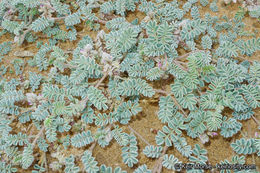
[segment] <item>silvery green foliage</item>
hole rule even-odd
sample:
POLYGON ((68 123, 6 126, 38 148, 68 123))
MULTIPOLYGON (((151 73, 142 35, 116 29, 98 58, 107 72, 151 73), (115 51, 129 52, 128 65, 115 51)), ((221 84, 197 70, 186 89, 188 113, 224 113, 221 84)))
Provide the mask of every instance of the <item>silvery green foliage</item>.
POLYGON ((207 129, 205 122, 206 120, 206 113, 201 110, 196 111, 198 112, 193 112, 189 114, 193 117, 193 118, 188 125, 190 126, 187 129, 187 135, 193 138, 197 138, 200 134, 204 133, 207 129))
POLYGON ((156 21, 149 21, 146 26, 146 30, 148 37, 147 39, 144 39, 144 46, 143 50, 145 55, 150 56, 158 56, 163 55, 164 52, 169 50, 175 39, 173 35, 170 33, 172 33, 174 29, 173 25, 169 25, 167 22, 161 23, 163 24, 158 25, 156 21))
POLYGON ((233 114, 232 114, 235 119, 240 120, 245 120, 251 118, 251 117, 254 113, 251 108, 249 108, 242 111, 238 112, 233 112, 233 114))
POLYGON ((260 11, 259 13, 260 7, 258 4, 257 6, 253 6, 253 8, 250 8, 249 11, 249 15, 253 18, 259 18, 260 16, 260 11))
POLYGON ((202 37, 202 43, 201 43, 203 48, 206 49, 211 49, 212 45, 212 39, 207 35, 206 35, 202 37))
POLYGON ((77 166, 76 166, 74 162, 75 162, 75 157, 72 155, 68 156, 70 157, 65 158, 65 166, 66 166, 64 170, 65 172, 66 173, 78 173, 80 170, 81 169, 77 166))
POLYGON ((12 167, 12 165, 10 164, 8 165, 7 166, 5 162, 0 162, 0 171, 3 172, 11 172, 9 173, 17 172, 17 168, 12 167))
POLYGON ((15 102, 21 101, 25 98, 22 91, 20 90, 8 90, 6 87, 5 89, 6 91, 1 93, 0 102, 0 112, 4 114, 13 114, 18 115, 19 113, 19 107, 15 105, 15 102))
POLYGON ((139 107, 139 104, 135 103, 130 102, 132 101, 127 101, 129 102, 124 102, 120 105, 119 105, 115 114, 115 116, 116 120, 120 122, 122 124, 129 124, 127 123, 131 120, 131 116, 136 115, 143 110, 141 109, 143 108, 139 107))
POLYGON ((148 169, 146 165, 145 164, 140 166, 136 169, 135 169, 134 173, 151 173, 152 171, 148 169))
POLYGON ((39 173, 44 172, 47 170, 45 168, 37 164, 35 164, 34 167, 34 169, 37 169, 35 170, 33 170, 32 173, 39 173))
POLYGON ((233 143, 231 143, 231 146, 234 151, 238 154, 252 154, 256 152, 257 151, 256 147, 255 142, 256 139, 252 138, 248 139, 242 138, 238 140, 237 140, 233 143))
POLYGON ((162 163, 163 167, 164 167, 171 170, 178 170, 180 169, 176 169, 175 166, 177 164, 181 164, 181 162, 173 155, 171 155, 165 154, 163 158, 163 162, 162 163))
POLYGON ((218 12, 219 10, 218 11, 217 1, 215 0, 211 3, 210 4, 210 9, 214 12, 218 12))
POLYGON ((47 19, 43 17, 41 18, 36 19, 33 23, 32 21, 31 28, 32 30, 36 32, 42 31, 46 28, 51 25, 50 23, 52 22, 47 19))
POLYGON ((197 6, 193 6, 191 9, 191 14, 192 18, 197 19, 200 17, 199 10, 197 6))
POLYGON ((153 158, 159 158, 159 157, 161 154, 163 148, 160 146, 156 147, 158 146, 154 146, 150 145, 152 146, 146 146, 144 150, 143 149, 143 153, 148 157, 153 158))
POLYGON ((33 92, 37 89, 39 88, 40 83, 42 79, 42 76, 40 75, 35 74, 37 73, 29 72, 29 76, 30 86, 33 92))
POLYGON ((106 97, 101 93, 103 92, 99 90, 94 87, 90 86, 92 87, 89 87, 87 94, 87 96, 89 99, 94 105, 98 110, 104 109, 105 110, 109 107, 106 105, 107 101, 106 97))
POLYGON ((94 173, 98 171, 99 171, 99 167, 97 165, 98 162, 94 160, 94 157, 92 157, 92 153, 91 152, 87 150, 88 151, 85 151, 81 159, 83 163, 85 170, 90 173, 94 173))
POLYGON ((109 145, 109 144, 112 139, 113 138, 112 133, 110 130, 106 129, 105 129, 102 127, 98 129, 95 135, 95 137, 99 145, 103 148, 109 145))
POLYGON ((200 0, 200 4, 205 7, 206 6, 210 3, 209 2, 208 0, 200 0))
POLYGON ((202 150, 198 144, 195 144, 195 146, 193 150, 192 151, 193 155, 194 155, 196 156, 192 156, 188 159, 192 162, 202 164, 206 164, 207 160, 208 160, 207 156, 204 156, 207 154, 207 150, 203 149, 202 150))
POLYGON ((20 59, 15 59, 15 61, 14 59, 12 63, 15 69, 15 74, 17 75, 21 75, 23 67, 24 67, 24 61, 20 59))
POLYGON ((115 11, 115 13, 121 15, 121 16, 125 16, 127 10, 128 11, 134 11, 136 7, 136 4, 134 3, 138 3, 138 0, 114 0, 116 1, 111 1, 103 3, 100 8, 102 13, 103 13, 107 14, 113 12, 111 11, 115 11))
MULTIPOLYGON (((239 158, 239 155, 234 155, 231 159, 231 161, 230 161, 226 159, 225 160, 220 162, 219 165, 224 164, 245 164, 245 156, 240 156, 239 158)), ((231 173, 231 170, 220 170, 221 173, 231 173)), ((240 172, 240 170, 235 170, 237 169, 233 170, 236 171, 240 172)))
POLYGON ((0 53, 1 57, 3 55, 9 54, 7 53, 11 51, 11 42, 4 42, 0 44, 0 53))
POLYGON ((136 95, 141 94, 147 97, 152 97, 155 93, 155 92, 152 88, 145 80, 138 78, 139 79, 133 78, 129 78, 129 79, 119 83, 117 89, 119 95, 132 96, 136 95))
POLYGON ((94 141, 93 137, 92 136, 91 131, 86 131, 88 132, 83 132, 79 134, 74 135, 71 139, 71 142, 72 146, 78 147, 82 147, 87 145, 88 144, 89 144, 94 141))
POLYGON ((137 155, 138 157, 138 150, 136 138, 134 135, 128 135, 128 142, 127 146, 122 147, 122 154, 123 162, 129 166, 127 167, 134 167, 132 166, 138 162, 137 155))
POLYGON ((191 20, 187 21, 187 25, 184 26, 181 32, 181 38, 184 40, 192 40, 196 37, 198 37, 201 33, 205 32, 207 24, 206 24, 204 20, 203 22, 201 19, 193 19, 195 20, 191 20))
MULTIPOLYGON (((245 10, 241 8, 231 19, 226 16, 217 17, 208 13, 203 15, 202 10, 208 7, 215 13, 219 10, 217 1, 199 0, 177 1, 116 0, 110 1, 78 0, 74 2, 59 0, 40 1, 28 0, 1 0, 0 5, 0 36, 10 39, 0 44, 0 81, 0 152, 2 160, 0 162, 0 172, 44 172, 46 162, 41 158, 58 145, 57 153, 59 156, 49 167, 67 173, 78 172, 127 173, 119 167, 112 169, 111 165, 100 164, 92 154, 93 146, 98 145, 106 150, 116 142, 124 164, 134 173, 149 173, 155 170, 142 162, 140 150, 144 156, 161 161, 163 169, 176 170, 175 164, 181 163, 177 157, 168 152, 172 148, 192 163, 209 164, 208 152, 203 145, 197 143, 192 147, 187 137, 198 140, 209 135, 218 133, 225 138, 232 138, 244 131, 243 124, 245 120, 257 119, 257 110, 260 106, 260 62, 249 58, 258 54, 260 49, 260 38, 256 38, 254 33, 247 32, 243 21, 247 16, 245 10), (138 136, 129 132, 125 127, 142 119, 142 112, 146 105, 142 102, 153 99, 158 103, 157 120, 162 123, 155 136, 155 144, 142 147, 138 136), (12 51, 17 43, 23 46, 35 46, 33 57, 13 57, 12 51), (86 151, 77 156, 67 152, 76 149, 86 151), (89 27, 93 31, 99 31, 95 36, 85 34, 89 27), (138 15, 136 19, 132 19, 133 12, 138 15), (38 166, 39 156, 43 164, 38 166), (67 50, 66 43, 72 45, 67 50), (64 149, 68 155, 63 157, 64 149), (145 15, 141 17, 137 11, 145 15)), ((231 147, 238 156, 232 156, 231 161, 226 160, 219 163, 244 164, 247 155, 259 156, 260 148, 259 137, 245 137, 232 142, 231 147)), ((259 9, 252 9, 247 13, 254 18, 259 18, 259 9)), ((203 172, 203 170, 189 170, 186 172, 203 172)), ((213 135, 208 139, 214 143, 213 135)))
POLYGON ((114 130, 113 129, 112 134, 114 138, 120 146, 126 146, 129 142, 128 138, 129 138, 127 133, 123 132, 122 133, 122 128, 119 128, 117 125, 114 130))
POLYGON ((112 30, 108 35, 107 33, 105 37, 106 43, 106 48, 110 50, 113 57, 117 59, 117 58, 121 59, 122 58, 122 54, 125 53, 131 49, 135 45, 137 40, 136 37, 137 37, 139 32, 140 32, 140 28, 137 26, 133 26, 126 22, 124 23, 123 23, 119 29, 112 30))
POLYGON ((165 96, 167 97, 160 97, 159 105, 159 109, 160 108, 158 113, 158 117, 161 121, 163 123, 169 122, 173 116, 174 116, 176 112, 177 114, 177 109, 172 98, 169 96, 165 96))
POLYGON ((110 114, 102 113, 104 114, 99 113, 95 118, 94 116, 95 121, 95 125, 103 127, 107 125, 108 124, 112 124, 113 122, 113 116, 114 116, 111 112, 110 114))
POLYGON ((254 144, 257 150, 257 155, 260 156, 260 139, 258 138, 257 140, 256 138, 254 144))
POLYGON ((47 141, 42 138, 39 138, 37 141, 38 147, 39 147, 41 151, 47 152, 48 151, 48 147, 49 145, 45 142, 47 141))
POLYGON ((22 134, 20 131, 16 136, 16 134, 14 135, 10 134, 7 138, 6 136, 6 142, 9 144, 7 145, 23 146, 24 144, 28 144, 28 138, 26 134, 22 134))
POLYGON ((26 147, 24 147, 24 150, 22 156, 22 162, 21 160, 22 168, 24 169, 28 169, 26 168, 30 167, 34 160, 34 156, 32 155, 33 153, 32 146, 30 145, 26 147))
POLYGON ((76 12, 76 13, 71 14, 66 17, 65 20, 65 25, 68 26, 72 26, 80 23, 81 22, 80 17, 81 13, 80 12, 76 12))
POLYGON ((241 123, 236 121, 235 119, 231 118, 227 119, 227 117, 223 117, 223 121, 224 120, 222 124, 221 131, 221 135, 225 137, 226 138, 230 137, 237 133, 241 130, 242 125, 241 123))
POLYGON ((127 172, 122 170, 120 167, 116 167, 114 170, 110 167, 105 166, 107 165, 102 164, 100 167, 100 172, 103 173, 127 173, 127 172))

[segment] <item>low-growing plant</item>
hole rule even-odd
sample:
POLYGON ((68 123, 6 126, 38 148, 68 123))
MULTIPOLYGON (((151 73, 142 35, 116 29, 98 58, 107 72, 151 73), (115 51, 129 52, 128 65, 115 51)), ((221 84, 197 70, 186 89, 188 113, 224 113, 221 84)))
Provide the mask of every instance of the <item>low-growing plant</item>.
MULTIPOLYGON (((165 170, 183 171, 179 166, 185 158, 191 164, 211 164, 208 153, 204 144, 213 140, 218 135, 226 139, 233 139, 230 145, 234 155, 218 163, 241 164, 246 163, 246 158, 252 156, 253 160, 260 155, 260 135, 252 136, 245 134, 244 127, 245 121, 253 118, 259 129, 251 129, 258 134, 260 128, 259 118, 260 96, 260 62, 255 58, 260 51, 260 40, 256 33, 247 31, 243 22, 247 12, 254 20, 260 16, 259 5, 255 4, 254 10, 247 11, 245 6, 240 7, 232 19, 224 15, 219 17, 213 13, 222 11, 217 1, 201 0, 173 1, 119 0, 106 1, 100 0, 78 0, 74 1, 52 0, 1 0, 0 5, 0 14, 1 36, 7 35, 11 40, 0 43, 0 129, 0 173, 23 172, 30 169, 33 173, 58 171, 69 173, 80 172, 125 173, 120 164, 116 166, 100 164, 93 154, 96 144, 105 149, 116 142, 122 157, 122 164, 134 173, 153 173, 165 170), (157 120, 163 125, 156 133, 154 142, 149 142, 132 127, 135 117, 143 118, 140 113, 147 108, 141 103, 154 98, 158 104, 157 120), (31 45, 36 46, 34 53, 23 50, 15 54, 16 58, 11 58, 14 49, 31 45), (141 156, 157 160, 152 167, 140 161, 141 156), (138 12, 144 16, 133 19, 129 18, 129 14, 138 12), (70 49, 63 47, 63 43, 78 44, 70 49), (189 139, 200 140, 194 146, 189 143, 189 139), (79 29, 83 27, 89 29, 89 35, 79 29), (204 8, 209 8, 211 13, 201 13, 204 8), (72 154, 71 149, 79 150, 78 154, 72 154), (174 148, 182 157, 170 151, 174 148), (144 148, 140 148, 140 142, 147 144, 144 148), (46 158, 51 155, 51 159, 46 158)), ((186 172, 204 172, 204 169, 192 170, 186 172)), ((258 172, 257 168, 247 172, 258 172)))

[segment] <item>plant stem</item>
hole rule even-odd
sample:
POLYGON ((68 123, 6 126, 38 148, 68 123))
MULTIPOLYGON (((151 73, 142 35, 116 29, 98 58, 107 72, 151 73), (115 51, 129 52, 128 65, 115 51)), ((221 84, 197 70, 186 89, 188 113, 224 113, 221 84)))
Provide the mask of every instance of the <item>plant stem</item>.
POLYGON ((254 114, 252 117, 255 122, 256 122, 259 127, 260 125, 260 124, 258 120, 254 117, 254 114))
POLYGON ((99 86, 105 79, 108 75, 108 72, 104 74, 104 75, 95 86, 97 89, 99 86))
MULTIPOLYGON (((98 82, 95 86, 95 88, 98 88, 108 75, 109 72, 106 72, 103 76, 98 82)), ((87 100, 88 102, 88 97, 85 98, 85 99, 80 102, 86 104, 87 100)))
MULTIPOLYGON (((93 152, 93 150, 95 147, 97 143, 97 140, 95 140, 92 144, 88 150, 91 152, 93 152)), ((108 129, 110 130, 112 128, 113 124, 110 124, 105 128, 108 129)))
POLYGON ((174 63, 183 70, 186 71, 188 71, 188 69, 184 68, 180 63, 179 61, 173 60, 174 63))
POLYGON ((47 160, 46 153, 44 153, 44 157, 45 167, 46 170, 44 170, 48 173, 48 165, 47 160))
POLYGON ((32 144, 32 147, 33 149, 37 141, 45 129, 45 127, 43 126, 35 138, 32 144))
MULTIPOLYGON (((175 60, 181 60, 181 59, 185 59, 187 56, 189 56, 191 53, 193 53, 193 52, 190 52, 185 54, 178 57, 175 60)), ((194 51, 195 52, 195 51, 194 51)))
POLYGON ((160 158, 158 159, 152 171, 152 173, 161 173, 162 167, 163 156, 166 154, 168 147, 169 146, 164 146, 163 151, 160 158))
POLYGON ((92 144, 88 150, 91 152, 93 152, 94 147, 95 148, 97 141, 95 140, 92 144))
POLYGON ((184 115, 185 117, 189 117, 188 116, 181 106, 180 105, 174 96, 175 95, 170 94, 172 93, 166 93, 168 92, 158 89, 154 89, 156 93, 157 92, 163 94, 172 96, 172 98, 175 103, 184 115))
POLYGON ((146 140, 137 132, 129 125, 128 124, 128 128, 134 133, 138 136, 139 136, 142 141, 148 145, 152 145, 146 140))

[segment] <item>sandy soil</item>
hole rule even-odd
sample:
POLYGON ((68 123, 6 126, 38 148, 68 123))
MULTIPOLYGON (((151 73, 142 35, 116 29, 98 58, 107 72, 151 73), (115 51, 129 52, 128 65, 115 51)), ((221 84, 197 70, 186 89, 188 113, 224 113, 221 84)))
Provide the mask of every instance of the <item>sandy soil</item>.
MULTIPOLYGON (((155 145, 155 134, 151 132, 151 128, 159 130, 163 126, 160 122, 157 116, 158 106, 158 100, 159 94, 157 98, 149 99, 142 99, 141 104, 144 110, 131 120, 130 126, 143 136, 150 144, 155 145)), ((241 132, 231 139, 227 140, 220 136, 210 139, 210 143, 203 146, 208 152, 208 156, 210 163, 214 165, 225 159, 230 160, 233 154, 234 154, 229 144, 234 140, 242 137, 241 132)), ((93 154, 100 165, 105 164, 114 168, 120 166, 123 170, 127 170, 128 172, 132 172, 136 166, 131 169, 126 166, 122 161, 120 146, 114 141, 104 149, 98 146, 95 147, 93 154)), ((202 15, 207 12, 219 16, 225 14, 230 18, 232 18, 238 9, 239 5, 235 4, 225 6, 219 2, 219 14, 212 13, 208 7, 204 7, 200 10, 202 15)), ((36 53, 38 50, 35 43, 31 44, 27 43, 18 47, 14 45, 15 48, 6 56, 0 64, 9 64, 18 57, 13 56, 14 52, 17 51, 27 50, 36 53)), ((146 164, 151 169, 152 169, 157 159, 150 159, 141 153, 146 145, 139 137, 137 137, 139 150, 139 165, 146 164)), ((255 122, 251 119, 243 122, 243 127, 242 131, 250 136, 253 136, 257 126, 255 122)), ((255 29, 260 31, 260 23, 258 21, 246 16, 244 20, 246 24, 246 30, 251 32, 255 29)), ((82 35, 80 36, 89 35, 93 38, 95 38, 96 32, 92 31, 85 27, 83 23, 77 26, 77 30, 82 35)), ((80 37, 75 41, 71 42, 67 41, 58 44, 58 46, 65 50, 74 49, 80 39, 80 37)), ((81 154, 87 148, 77 149, 71 147, 63 152, 65 156, 81 154)), ((127 17, 128 22, 136 18, 142 19, 145 15, 140 12, 130 12, 127 17)), ((154 88, 159 88, 161 87, 169 89, 169 84, 174 83, 172 78, 169 80, 154 84, 154 88)), ((169 154, 173 154, 183 162, 187 161, 181 155, 177 150, 170 146, 167 153, 169 154)), ((12 41, 13 39, 10 34, 5 34, 0 38, 0 42, 8 41, 12 41)), ((202 146, 201 142, 198 140, 194 140, 187 136, 185 136, 189 145, 194 146, 194 144, 198 143, 202 146)), ((49 163, 55 160, 50 156, 51 152, 55 152, 55 146, 52 146, 47 154, 47 159, 49 163)), ((25 76, 28 77, 28 72, 33 71, 38 72, 37 68, 32 68, 26 65, 24 72, 25 76)), ((251 57, 244 57, 253 60, 260 60, 260 54, 259 52, 251 57)), ((253 158, 249 156, 246 161, 249 165, 254 163, 253 158)), ((11 78, 17 77, 14 72, 11 76, 9 73, 4 77, 11 78)), ((259 157, 254 159, 260 169, 260 159, 259 157)), ((260 108, 255 111, 255 116, 260 117, 260 108)), ((230 111, 226 110, 223 115, 231 116, 230 111)), ((123 128, 125 132, 130 133, 129 129, 125 125, 123 128)), ((48 70, 41 73, 47 77, 48 70)), ((174 172, 163 169, 163 173, 174 172)), ((44 42, 48 42, 46 38, 39 39, 44 42)), ((32 128, 33 133, 37 133, 36 129, 32 128)), ((21 128, 25 128, 30 124, 26 124, 21 128)), ((79 159, 76 160, 78 166, 80 164, 79 159)), ((178 50, 182 53, 186 53, 182 50, 178 50)), ((13 127, 17 126, 14 122, 13 127)), ((260 37, 259 31, 257 36, 260 37)), ((40 159, 41 152, 38 157, 40 159)), ((23 170, 18 172, 24 172, 23 170)))

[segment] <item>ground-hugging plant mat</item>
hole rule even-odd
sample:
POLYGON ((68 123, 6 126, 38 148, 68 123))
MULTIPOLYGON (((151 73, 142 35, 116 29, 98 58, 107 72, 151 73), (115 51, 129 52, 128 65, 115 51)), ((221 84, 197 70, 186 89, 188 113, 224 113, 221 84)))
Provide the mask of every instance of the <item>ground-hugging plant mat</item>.
MULTIPOLYGON (((125 163, 122 158, 122 147, 114 138, 110 141, 109 145, 103 148, 97 144, 93 149, 92 156, 98 163, 98 168, 103 164, 114 169, 118 167, 128 172, 132 172, 137 171, 138 167, 145 164, 150 171, 154 170, 154 166, 158 164, 159 158, 149 158, 142 152, 147 145, 132 129, 139 134, 151 145, 157 146, 156 137, 158 133, 166 124, 161 122, 158 117, 160 97, 167 97, 163 92, 156 92, 151 98, 147 97, 141 96, 138 103, 142 110, 132 117, 128 124, 117 123, 124 133, 133 134, 136 138, 138 150, 138 162, 131 167, 125 163)), ((87 145, 81 147, 69 146, 65 149, 61 141, 68 135, 72 137, 84 131, 91 130, 93 137, 98 128, 95 123, 89 124, 80 122, 80 116, 74 114, 74 118, 70 120, 71 129, 65 133, 57 132, 57 139, 53 143, 47 140, 48 146, 48 151, 44 152, 37 147, 33 148, 33 161, 25 170, 26 164, 19 160, 15 165, 14 160, 7 158, 4 149, 0 148, 1 159, 1 164, 8 160, 6 164, 13 163, 12 167, 17 168, 17 172, 31 172, 38 169, 33 167, 36 163, 46 169, 42 172, 53 172, 65 172, 64 169, 69 167, 62 163, 62 168, 58 171, 53 170, 51 164, 56 162, 63 157, 67 158, 71 155, 75 156, 75 167, 79 167, 80 172, 88 172, 86 166, 82 162, 82 154, 90 148, 93 142, 87 145), (47 167, 44 163, 48 163, 47 167), (55 156, 58 152, 60 154, 55 156)), ((23 81, 28 80, 31 72, 39 74, 48 79, 51 68, 58 65, 54 63, 48 53, 48 67, 44 70, 40 72, 39 67, 31 67, 29 61, 39 52, 36 42, 49 43, 49 38, 41 31, 32 33, 38 37, 37 41, 30 43, 26 40, 20 45, 17 43, 12 43, 12 48, 10 52, 4 56, 0 62, 0 67, 3 65, 10 68, 1 78, 9 81, 14 78, 23 81), (17 75, 13 62, 17 59, 23 60, 26 64, 22 69, 22 75, 17 75)), ((201 148, 206 149, 208 160, 207 164, 215 165, 226 159, 230 161, 237 153, 231 148, 230 144, 244 137, 258 139, 260 138, 255 136, 255 132, 259 132, 259 126, 253 118, 249 118, 251 119, 238 121, 242 123, 242 130, 231 137, 227 139, 220 135, 220 130, 217 131, 218 135, 213 137, 209 137, 209 142, 203 144, 199 137, 193 139, 183 130, 182 135, 186 140, 187 144, 194 148, 195 144, 199 144, 201 148)), ((78 34, 75 40, 70 40, 66 37, 65 41, 59 40, 55 46, 61 48, 66 53, 68 62, 73 60, 73 51, 77 48, 80 41, 87 35, 94 41, 99 31, 103 29, 107 35, 110 31, 103 23, 99 21, 100 27, 97 31, 91 30, 90 26, 86 24, 86 20, 81 19, 80 23, 73 26, 78 34)), ((199 1, 194 4, 199 6, 200 17, 207 13, 218 17, 225 15, 229 18, 233 18, 240 9, 241 4, 234 4, 224 5, 222 1, 217 1, 218 12, 212 12, 209 3, 206 7, 202 7, 199 1)), ((29 143, 33 143, 35 138, 41 132, 31 120, 25 123, 20 123, 16 115, 12 115, 7 113, 9 117, 15 117, 10 126, 12 130, 10 134, 17 134, 20 132, 27 134, 29 143)), ((171 86, 176 80, 175 76, 169 75, 168 79, 153 80, 151 81, 144 78, 151 87, 156 89, 171 93, 171 86)), ((253 18, 247 13, 243 19, 245 26, 244 30, 255 34, 256 39, 260 37, 260 24, 259 19, 253 18)), ((139 21, 145 20, 146 14, 135 9, 134 11, 127 10, 126 17, 126 21, 131 22, 138 17, 139 21)), ((175 147, 171 146, 167 151, 168 156, 172 155, 184 163, 188 163, 189 159, 181 154, 175 147)), ((260 51, 258 50, 252 56, 240 55, 234 58, 240 61, 247 60, 252 64, 254 60, 259 63, 260 59, 260 51)), ((260 169, 260 161, 259 156, 256 151, 254 154, 247 154, 245 160, 245 164, 256 164, 260 169)), ((109 97, 109 92, 104 92, 108 87, 110 78, 107 76, 97 88, 101 90, 105 97, 109 97)), ((43 83, 47 82, 43 79, 38 89, 32 90, 31 86, 24 90, 24 95, 27 93, 41 94, 44 89, 43 83)), ((0 36, 0 43, 9 42, 14 42, 14 34, 6 33, 0 36)), ((20 100, 14 104, 24 110, 32 108, 28 100, 20 100)), ((233 110, 226 106, 221 113, 223 116, 232 117, 233 110)), ((91 106, 97 116, 99 112, 110 113, 103 108, 99 109, 98 103, 91 106)), ((17 146, 17 154, 23 156, 25 145, 11 144, 11 146, 17 146)), ((65 76, 71 74, 74 63, 70 66, 66 67, 63 72, 57 72, 65 76)), ((259 92, 258 94, 258 105, 254 110, 254 116, 258 120, 260 116, 259 101, 259 92)), ((180 46, 176 49, 180 57, 191 50, 186 50, 180 46)), ((64 20, 57 21, 61 30, 67 31, 64 20)), ((74 13, 78 10, 72 7, 76 1, 71 4, 69 0, 61 2, 71 5, 70 10, 74 13)), ((167 169, 166 163, 160 172, 174 172, 174 169, 167 169)), ((96 86, 95 81, 99 81, 104 73, 98 79, 92 78, 88 80, 89 83, 93 82, 93 86, 96 86)), ((115 12, 113 15, 109 14, 107 18, 114 18, 122 16, 115 12)), ((48 124, 46 119, 39 121, 41 125, 48 124)), ((99 8, 95 8, 92 14, 99 14, 99 8)), ((244 36, 240 38, 247 40, 253 38, 252 35, 248 37, 244 36)), ((0 82, 0 99, 2 99, 2 85, 0 82)), ((127 95, 122 96, 125 102, 130 99, 127 95)), ((126 72, 118 76, 123 78, 127 78, 126 72)), ((109 53, 113 48, 103 48, 109 53)), ((191 18, 190 12, 183 18, 191 18)), ((211 49, 217 49, 219 45, 215 44, 211 49)), ((113 102, 108 105, 119 105, 119 103, 113 102)), ((202 33, 197 45, 201 49, 200 41, 202 33)), ((62 118, 62 113, 54 113, 62 118)), ((189 109, 185 108, 185 113, 189 113, 189 109)), ((101 60, 98 58, 97 62, 101 65, 101 60)), ((153 1, 159 4, 164 1, 153 1)), ((121 54, 126 56, 127 50, 121 54)), ((0 109, 1 115, 6 113, 0 109)), ((64 100, 69 103, 69 97, 64 100)), ((57 84, 61 88, 65 85, 57 84)), ((81 100, 79 96, 75 96, 75 98, 81 100)), ((186 2, 182 1, 180 7, 186 2)), ((8 167, 0 165, 0 168, 4 170, 2 167, 8 167)), ((17 90, 22 88, 18 85, 17 90)), ((164 57, 164 55, 160 55, 157 57, 164 57)), ((15 159, 20 160, 17 155, 15 159)), ((102 5, 105 2, 99 1, 102 5)), ((74 172, 68 169, 67 172, 74 172)), ((185 59, 183 63, 188 62, 185 59)), ((0 128, 0 132, 4 131, 0 128)), ((27 159, 23 157, 21 160, 27 159)), ((131 99, 134 102, 135 98, 131 99)))

